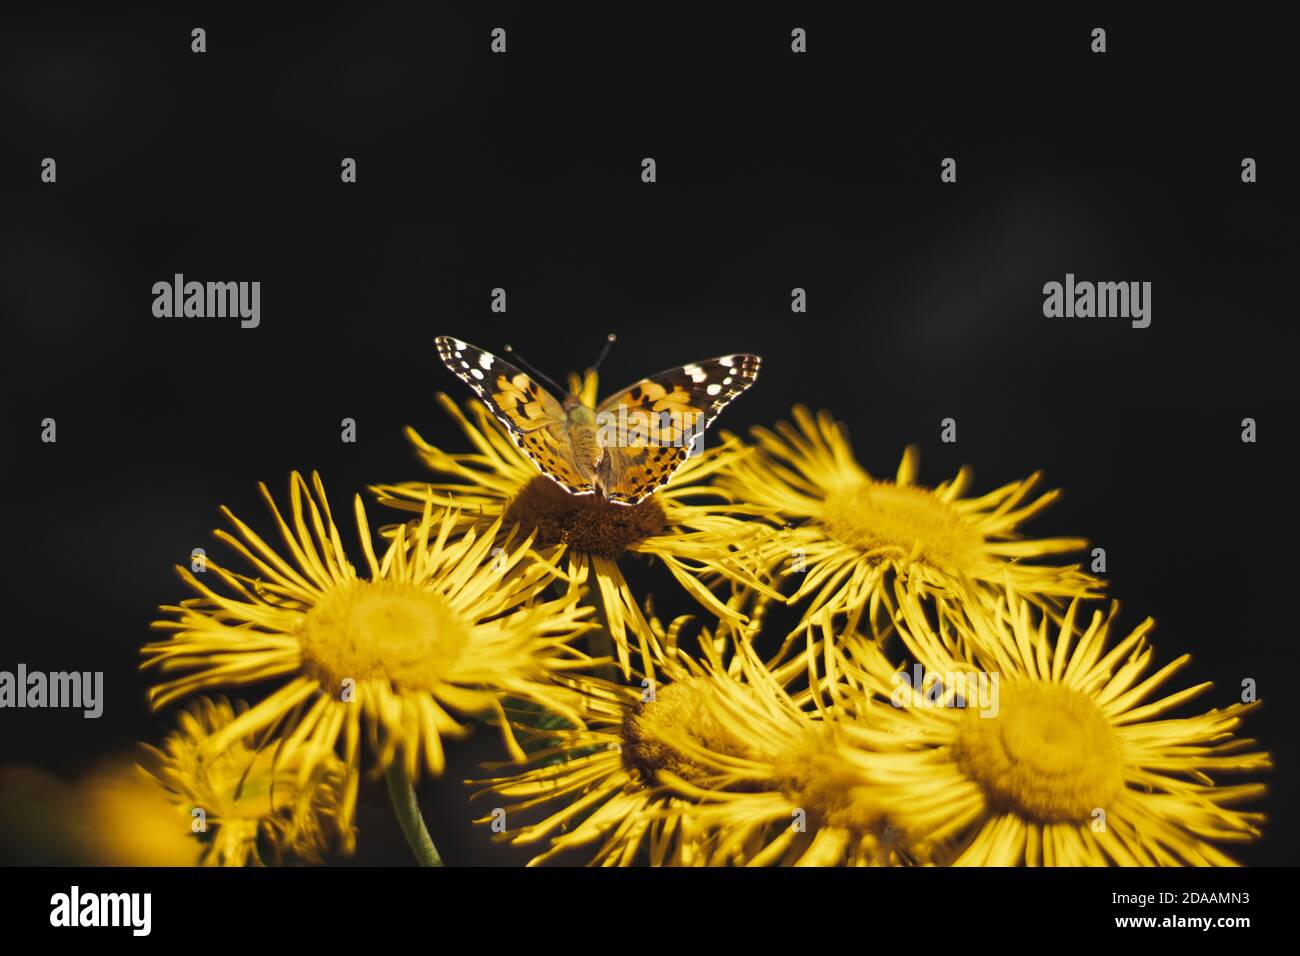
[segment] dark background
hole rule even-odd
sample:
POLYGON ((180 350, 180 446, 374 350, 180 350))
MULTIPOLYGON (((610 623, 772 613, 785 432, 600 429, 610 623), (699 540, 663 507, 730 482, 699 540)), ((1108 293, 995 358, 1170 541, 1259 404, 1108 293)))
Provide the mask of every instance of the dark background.
MULTIPOLYGON (((621 337, 603 372, 608 388, 689 360, 745 349, 764 355, 761 379, 721 420, 733 431, 782 418, 799 401, 848 421, 861 463, 890 476, 906 443, 920 444, 926 484, 973 464, 978 494, 1039 469, 1068 496, 1028 528, 1034 536, 1083 535, 1106 549, 1123 632, 1153 614, 1160 664, 1190 649, 1195 660, 1171 688, 1216 681, 1189 712, 1232 703, 1244 678, 1256 678, 1267 707, 1245 726, 1275 755, 1266 838, 1238 853, 1249 864, 1296 863, 1294 550, 1288 530, 1295 509, 1282 392, 1292 390, 1296 203, 1287 33, 1255 14, 1171 23, 1114 14, 879 17, 786 10, 629 8, 631 14, 468 3, 461 10, 10 17, 0 32, 0 285, 4 318, 5 600, 0 668, 104 670, 106 713, 96 722, 69 711, 0 712, 0 764, 29 763, 72 777, 100 757, 161 736, 171 721, 147 715, 136 661, 156 606, 186 596, 170 567, 210 540, 220 503, 266 529, 257 480, 283 495, 290 469, 320 469, 336 502, 374 482, 422 477, 400 429, 409 423, 440 446, 466 447, 432 399, 437 389, 469 395, 435 360, 433 336, 450 333, 496 351, 507 341, 555 377, 592 361, 607 330, 621 337), (1153 323, 1142 331, 1119 319, 1044 319, 1041 287, 1070 271, 1081 279, 1153 282, 1153 323), (235 319, 155 319, 151 285, 178 272, 192 279, 262 281, 262 326, 245 331, 235 319), (1091 27, 1108 28, 1109 53, 1089 53, 1091 27), (792 287, 808 289, 808 315, 789 313, 792 287), (494 26, 508 28, 508 54, 488 52, 494 26), (338 181, 342 157, 358 159, 358 184, 338 181), (939 443, 940 419, 958 420, 958 444, 939 443), (809 53, 789 52, 792 27, 808 29, 809 53), (189 53, 192 27, 208 29, 208 53, 189 53), (40 443, 40 419, 57 418, 58 444, 40 443), (957 158, 958 183, 940 184, 939 161, 957 158), (1259 161, 1259 183, 1240 183, 1242 157, 1259 161), (40 183, 42 157, 57 158, 58 184, 40 183), (508 314, 488 311, 494 286, 508 290, 508 314), (358 443, 339 441, 341 418, 358 420, 358 443), (1259 443, 1240 442, 1244 416, 1259 421, 1259 443), (639 181, 644 156, 658 160, 658 183, 639 181)), ((464 824, 471 815, 457 782, 500 753, 495 733, 482 727, 422 795, 435 839, 450 863, 519 861, 464 824)), ((380 787, 362 803, 359 862, 406 861, 380 787)))

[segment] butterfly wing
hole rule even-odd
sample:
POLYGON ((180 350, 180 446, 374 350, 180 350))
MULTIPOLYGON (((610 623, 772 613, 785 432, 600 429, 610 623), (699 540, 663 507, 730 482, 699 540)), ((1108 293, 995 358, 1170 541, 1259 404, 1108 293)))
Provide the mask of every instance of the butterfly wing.
POLYGON ((690 455, 692 447, 721 411, 756 380, 762 360, 753 354, 735 354, 692 363, 650 376, 608 397, 597 409, 598 439, 605 451, 595 481, 608 499, 623 504, 635 504, 669 481, 690 455))
POLYGON ((592 494, 595 490, 592 480, 584 476, 576 461, 569 435, 567 416, 561 402, 521 370, 491 353, 458 339, 440 335, 435 341, 438 354, 445 366, 465 382, 505 428, 520 448, 542 472, 573 494, 592 494))

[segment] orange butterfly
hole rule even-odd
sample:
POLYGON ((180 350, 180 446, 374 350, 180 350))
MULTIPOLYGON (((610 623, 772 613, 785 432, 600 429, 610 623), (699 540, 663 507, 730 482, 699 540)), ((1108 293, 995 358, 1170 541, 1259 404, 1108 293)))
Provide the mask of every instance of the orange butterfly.
MULTIPOLYGON (((437 351, 445 366, 468 384, 542 472, 574 495, 599 494, 611 502, 634 506, 669 481, 687 459, 719 412, 756 380, 761 361, 755 354, 733 354, 672 368, 641 380, 609 397, 593 409, 572 392, 561 399, 541 387, 529 375, 499 357, 459 339, 443 336, 436 338, 437 351)), ((539 373, 558 393, 565 391, 539 373)))

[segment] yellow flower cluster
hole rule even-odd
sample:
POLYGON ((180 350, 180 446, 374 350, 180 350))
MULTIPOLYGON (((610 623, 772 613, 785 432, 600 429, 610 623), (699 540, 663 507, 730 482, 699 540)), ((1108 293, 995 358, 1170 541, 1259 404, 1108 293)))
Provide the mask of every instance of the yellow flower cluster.
MULTIPOLYGON (((1220 845, 1258 837, 1263 815, 1238 808, 1263 794, 1261 783, 1223 784, 1223 776, 1266 770, 1270 758, 1236 733, 1252 702, 1187 714, 1185 705, 1210 685, 1164 690, 1188 656, 1157 668, 1147 620, 1122 637, 1100 580, 1059 558, 1084 546, 1082 538, 1028 538, 1021 529, 1057 496, 1034 493, 1037 474, 974 497, 968 470, 932 488, 917 484, 918 454, 909 447, 893 479, 874 478, 857 463, 842 424, 804 409, 749 441, 725 433, 715 447, 692 457, 657 494, 631 507, 566 493, 538 471, 482 405, 439 398, 471 449, 449 453, 408 432, 429 479, 371 487, 377 501, 404 516, 374 535, 360 496, 352 503, 360 554, 350 558, 319 476, 291 475, 286 511, 263 486, 277 542, 227 512, 230 528, 216 533, 239 561, 179 571, 194 596, 164 610, 144 655, 154 709, 194 697, 173 734, 144 761, 187 825, 198 817, 205 864, 311 861, 354 847, 357 792, 364 777, 386 776, 400 824, 422 863, 440 861, 416 808, 411 782, 446 771, 445 741, 464 736, 476 721, 496 726, 509 761, 486 766, 476 797, 486 838, 534 848, 532 862, 675 865, 1224 865, 1233 862, 1220 845), (636 558, 699 607, 664 623, 628 580, 636 558), (201 696, 255 689, 251 705, 201 696)), ((595 399, 592 373, 570 387, 595 399)))

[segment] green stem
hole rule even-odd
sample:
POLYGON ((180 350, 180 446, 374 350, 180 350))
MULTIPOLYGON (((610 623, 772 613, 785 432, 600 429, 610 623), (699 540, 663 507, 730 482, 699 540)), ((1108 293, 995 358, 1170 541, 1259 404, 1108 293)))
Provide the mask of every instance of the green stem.
POLYGON ((399 761, 393 760, 386 772, 386 778, 390 799, 400 827, 419 865, 432 867, 443 866, 443 862, 426 828, 411 781, 399 761))

